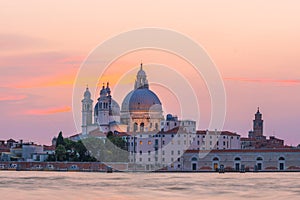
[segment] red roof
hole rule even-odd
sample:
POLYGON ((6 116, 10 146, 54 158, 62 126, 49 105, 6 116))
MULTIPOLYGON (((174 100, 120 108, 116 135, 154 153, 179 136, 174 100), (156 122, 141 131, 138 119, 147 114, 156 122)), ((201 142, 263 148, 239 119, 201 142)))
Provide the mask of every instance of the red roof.
POLYGON ((15 143, 16 141, 12 139, 8 139, 10 140, 7 140, 7 142, 11 142, 15 143))
POLYGON ((45 145, 43 147, 45 152, 46 151, 53 151, 57 148, 56 147, 52 145, 53 146, 49 146, 45 145))
MULTIPOLYGON (((221 131, 221 134, 220 135, 235 136, 241 136, 239 134, 228 131, 221 131)), ((205 130, 199 130, 195 133, 201 135, 206 135, 207 131, 205 130)), ((211 132, 215 132, 213 131, 208 131, 211 132)), ((218 134, 220 131, 217 131, 218 134)))
POLYGON ((164 132, 158 132, 161 134, 170 134, 185 133, 189 133, 185 131, 187 130, 183 130, 185 129, 182 127, 176 127, 174 128, 164 132))
POLYGON ((96 129, 92 131, 90 131, 88 135, 90 136, 97 137, 106 137, 106 134, 105 133, 100 131, 98 127, 97 129, 96 129))
POLYGON ((241 141, 256 141, 255 138, 241 138, 241 141))
POLYGON ((81 134, 76 134, 71 136, 68 138, 72 138, 77 137, 81 134))

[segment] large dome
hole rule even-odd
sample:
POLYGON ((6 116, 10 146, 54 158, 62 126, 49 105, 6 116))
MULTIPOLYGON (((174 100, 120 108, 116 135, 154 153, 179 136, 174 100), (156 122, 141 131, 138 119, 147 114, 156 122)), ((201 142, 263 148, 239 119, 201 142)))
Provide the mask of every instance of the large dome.
POLYGON ((125 111, 134 112, 141 112, 158 111, 162 111, 162 108, 161 103, 159 99, 156 94, 147 88, 139 88, 141 89, 136 89, 130 92, 124 99, 122 105, 122 112, 127 112, 125 111))

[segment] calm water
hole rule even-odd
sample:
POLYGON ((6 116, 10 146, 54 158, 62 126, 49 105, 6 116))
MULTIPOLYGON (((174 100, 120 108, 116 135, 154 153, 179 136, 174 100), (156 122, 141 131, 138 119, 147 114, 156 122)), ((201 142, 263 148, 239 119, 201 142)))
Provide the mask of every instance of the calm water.
POLYGON ((299 199, 300 195, 300 173, 248 173, 242 174, 236 173, 228 173, 224 174, 210 173, 114 173, 110 174, 104 173, 57 172, 22 172, 0 171, 0 199, 41 200, 70 199, 75 200, 83 199, 87 200, 100 199, 107 199, 111 200, 118 199, 134 200, 143 199, 227 199, 299 199))

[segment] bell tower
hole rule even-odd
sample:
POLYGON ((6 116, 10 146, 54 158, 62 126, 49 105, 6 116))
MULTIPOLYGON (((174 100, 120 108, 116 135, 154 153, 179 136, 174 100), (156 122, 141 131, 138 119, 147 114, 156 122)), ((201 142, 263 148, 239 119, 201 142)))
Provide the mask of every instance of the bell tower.
POLYGON ((98 109, 98 124, 101 126, 108 126, 109 124, 109 117, 111 110, 111 100, 109 84, 107 83, 106 89, 104 83, 100 92, 100 96, 98 99, 99 108, 98 109))
POLYGON ((253 138, 257 140, 264 140, 265 138, 265 136, 263 134, 263 126, 262 113, 261 115, 260 111, 258 107, 256 114, 255 115, 255 119, 253 121, 253 130, 251 131, 249 131, 249 135, 248 136, 249 138, 253 138))
POLYGON ((255 115, 255 119, 253 121, 253 130, 254 134, 256 137, 263 136, 263 124, 262 115, 259 110, 259 107, 255 115))
POLYGON ((92 124, 92 120, 93 104, 93 100, 91 98, 91 94, 88 87, 87 87, 85 92, 84 93, 84 97, 82 101, 82 133, 83 135, 87 134, 87 132, 88 126, 92 124))

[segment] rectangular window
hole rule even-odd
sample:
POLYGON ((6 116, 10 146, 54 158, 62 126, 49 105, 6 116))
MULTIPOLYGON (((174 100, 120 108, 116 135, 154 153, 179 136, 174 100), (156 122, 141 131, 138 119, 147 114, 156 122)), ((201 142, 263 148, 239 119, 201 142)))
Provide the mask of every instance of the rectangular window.
POLYGON ((141 146, 143 143, 141 140, 140 142, 139 142, 141 146))
POLYGON ((153 144, 152 143, 149 139, 148 144, 149 145, 153 144))
POLYGON ((165 155, 165 151, 162 151, 162 155, 165 155))
POLYGON ((148 155, 152 154, 151 153, 151 151, 148 151, 148 155))
POLYGON ((172 155, 174 155, 174 151, 172 149, 171 154, 172 155))
POLYGON ((151 160, 151 158, 148 158, 149 163, 151 160))
POLYGON ((142 155, 142 151, 140 151, 140 155, 142 155))
POLYGON ((178 155, 180 155, 180 150, 178 150, 178 155))

